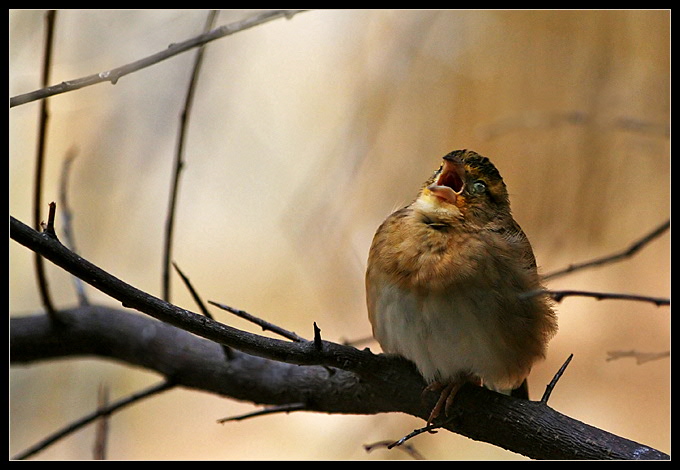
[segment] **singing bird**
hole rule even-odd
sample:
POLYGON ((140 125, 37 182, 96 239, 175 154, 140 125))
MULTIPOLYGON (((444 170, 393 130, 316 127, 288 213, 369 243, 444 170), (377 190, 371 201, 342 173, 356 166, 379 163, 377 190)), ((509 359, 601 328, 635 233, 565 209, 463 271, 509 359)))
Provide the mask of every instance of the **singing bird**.
POLYGON ((469 150, 456 150, 444 156, 441 166, 423 186, 415 200, 409 205, 391 214, 378 228, 370 248, 366 277, 366 291, 368 312, 374 335, 384 352, 403 356, 414 363, 428 384, 424 391, 440 391, 440 397, 429 418, 429 423, 450 406, 453 398, 462 384, 472 382, 500 392, 528 398, 526 379, 534 363, 545 356, 547 343, 557 330, 556 318, 548 297, 521 295, 541 288, 534 255, 529 241, 511 214, 507 189, 499 172, 489 159, 469 150))

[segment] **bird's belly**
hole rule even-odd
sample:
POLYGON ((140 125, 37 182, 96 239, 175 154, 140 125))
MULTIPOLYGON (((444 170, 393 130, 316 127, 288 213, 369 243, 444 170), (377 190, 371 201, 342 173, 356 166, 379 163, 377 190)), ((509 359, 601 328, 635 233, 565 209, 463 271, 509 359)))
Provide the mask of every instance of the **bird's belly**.
POLYGON ((506 389, 518 386, 528 373, 528 370, 519 370, 515 358, 516 354, 504 345, 502 328, 495 319, 498 307, 489 296, 479 292, 418 295, 395 286, 384 286, 375 306, 374 334, 385 352, 399 354, 413 361, 428 382, 456 380, 461 373, 478 375, 489 388, 506 389))

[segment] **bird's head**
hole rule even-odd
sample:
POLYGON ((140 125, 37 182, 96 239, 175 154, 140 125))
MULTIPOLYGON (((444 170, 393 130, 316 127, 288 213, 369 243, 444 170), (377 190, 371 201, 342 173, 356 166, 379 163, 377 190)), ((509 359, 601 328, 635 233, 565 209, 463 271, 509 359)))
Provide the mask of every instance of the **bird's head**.
POLYGON ((469 150, 456 150, 444 156, 441 166, 424 185, 414 204, 425 216, 429 216, 446 223, 458 221, 485 223, 499 216, 510 215, 510 207, 507 189, 499 172, 489 159, 469 150))

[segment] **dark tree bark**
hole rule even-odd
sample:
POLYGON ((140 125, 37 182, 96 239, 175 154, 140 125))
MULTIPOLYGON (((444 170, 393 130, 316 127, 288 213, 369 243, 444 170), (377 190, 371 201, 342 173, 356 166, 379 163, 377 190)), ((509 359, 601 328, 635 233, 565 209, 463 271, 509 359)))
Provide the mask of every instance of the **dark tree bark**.
MULTIPOLYGON (((65 248, 52 233, 40 233, 10 217, 10 237, 124 304, 149 316, 122 309, 93 306, 58 311, 59 322, 50 321, 46 314, 10 319, 10 361, 14 365, 71 356, 100 356, 155 371, 178 385, 260 404, 302 404, 301 409, 330 413, 371 414, 383 412, 401 412, 426 419, 437 397, 421 397, 425 383, 412 364, 402 359, 321 340, 291 342, 274 339, 236 329, 170 304, 137 289, 114 277, 65 248), (221 344, 237 349, 231 358, 227 358, 221 344)), ((536 459, 669 459, 666 454, 567 417, 550 408, 546 403, 516 399, 468 384, 458 394, 444 428, 536 459)))

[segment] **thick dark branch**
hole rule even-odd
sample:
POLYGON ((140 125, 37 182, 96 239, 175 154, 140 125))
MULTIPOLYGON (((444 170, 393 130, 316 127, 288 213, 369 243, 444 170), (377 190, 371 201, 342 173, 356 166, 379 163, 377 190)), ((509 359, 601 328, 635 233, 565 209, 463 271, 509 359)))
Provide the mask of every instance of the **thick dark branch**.
MULTIPOLYGON (((421 395, 424 383, 410 364, 396 357, 372 356, 382 366, 378 373, 361 377, 343 370, 330 371, 320 366, 297 366, 239 353, 230 361, 224 361, 221 348, 216 344, 147 317, 117 309, 98 306, 84 306, 58 312, 63 320, 63 325, 54 325, 43 315, 14 318, 10 321, 10 358, 13 365, 73 356, 96 356, 105 357, 158 372, 177 385, 210 392, 246 401, 271 405, 288 405, 292 403, 304 403, 304 410, 332 413, 369 414, 398 411, 426 419, 436 396, 426 404, 422 402, 421 395)), ((655 450, 595 428, 560 414, 543 403, 512 398, 474 386, 465 386, 459 391, 450 413, 452 419, 444 428, 478 440, 488 442, 533 458, 546 459, 660 459, 669 457, 655 450)))
POLYGON ((385 411, 407 411, 426 414, 419 397, 423 386, 422 380, 410 364, 402 360, 369 354, 385 368, 363 379, 350 372, 318 366, 301 367, 235 351, 231 360, 225 361, 221 347, 217 344, 148 317, 119 309, 101 306, 84 306, 58 312, 63 315, 63 325, 52 326, 44 315, 11 318, 11 364, 28 364, 62 357, 99 356, 158 372, 176 385, 202 390, 237 399, 261 404, 280 405, 304 402, 306 410, 340 413, 370 414, 385 411), (404 387, 408 392, 400 392, 404 379, 409 386, 404 387))
POLYGON ((341 368, 361 373, 373 373, 381 364, 373 358, 379 357, 367 351, 361 351, 352 347, 324 341, 322 349, 317 349, 313 341, 294 343, 270 338, 239 330, 171 304, 138 289, 113 276, 69 250, 57 240, 37 232, 14 218, 10 217, 10 237, 21 244, 43 256, 57 265, 113 298, 121 302, 123 306, 141 311, 157 319, 218 343, 227 345, 247 353, 275 360, 302 365, 323 365, 341 368))
MULTIPOLYGON (((434 403, 435 396, 425 402, 420 398, 425 383, 412 365, 400 358, 374 354, 319 339, 319 343, 281 341, 238 330, 172 305, 132 287, 71 252, 56 239, 40 233, 11 217, 9 236, 124 304, 165 322, 161 323, 143 316, 103 307, 87 306, 59 312, 64 324, 52 324, 44 315, 10 319, 10 358, 13 365, 65 356, 97 355, 111 358, 157 371, 179 385, 214 392, 238 399, 276 405, 304 402, 309 410, 336 413, 361 414, 398 411, 426 419, 434 403), (243 352, 229 361, 224 361, 221 349, 215 342, 228 345, 243 352)), ((517 399, 472 386, 465 386, 459 392, 451 410, 452 420, 445 425, 446 429, 535 458, 596 459, 669 459, 666 454, 587 425, 558 413, 543 403, 517 399)))

